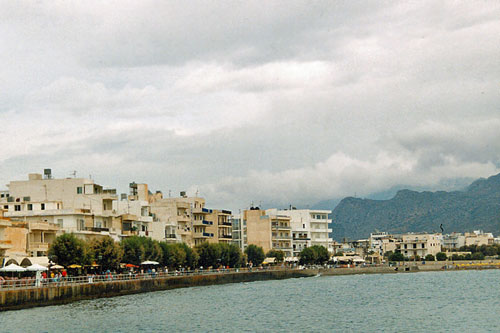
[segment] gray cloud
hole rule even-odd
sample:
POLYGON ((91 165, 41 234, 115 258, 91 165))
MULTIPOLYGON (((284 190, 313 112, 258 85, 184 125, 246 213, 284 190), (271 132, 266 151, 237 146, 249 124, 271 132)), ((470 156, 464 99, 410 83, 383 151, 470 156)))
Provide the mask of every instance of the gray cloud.
POLYGON ((346 195, 367 195, 401 184, 422 188, 451 187, 455 180, 487 176, 500 171, 499 139, 500 49, 500 6, 494 2, 466 3, 425 1, 416 3, 346 2, 329 3, 296 1, 260 3, 246 2, 195 2, 179 5, 172 2, 66 3, 0 2, 0 43, 7 52, 0 52, 0 134, 4 143, 0 159, 0 183, 25 177, 26 173, 52 166, 57 176, 67 176, 75 168, 83 175, 92 174, 98 181, 124 190, 130 180, 149 182, 154 189, 200 191, 213 205, 235 209, 259 201, 281 204, 309 204, 346 195))

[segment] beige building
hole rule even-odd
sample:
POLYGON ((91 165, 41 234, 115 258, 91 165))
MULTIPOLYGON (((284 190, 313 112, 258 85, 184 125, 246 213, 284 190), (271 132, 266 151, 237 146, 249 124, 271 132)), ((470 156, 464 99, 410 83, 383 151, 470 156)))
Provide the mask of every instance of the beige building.
POLYGON ((4 219, 3 213, 4 213, 3 209, 0 209, 0 259, 1 259, 6 256, 6 251, 12 248, 12 241, 7 237, 7 233, 6 232, 7 228, 11 226, 11 221, 5 218, 4 219))
POLYGON ((280 250, 284 251, 286 257, 293 257, 291 217, 276 214, 276 210, 271 210, 267 211, 256 209, 252 209, 243 211, 243 218, 246 222, 247 238, 248 245, 253 244, 262 247, 265 253, 272 249, 280 250))
POLYGON ((485 233, 481 230, 476 230, 472 232, 467 232, 464 234, 465 240, 465 245, 468 246, 474 245, 478 246, 485 245, 490 245, 494 244, 494 238, 493 234, 489 233, 485 233))
POLYGON ((93 180, 82 178, 73 178, 53 179, 50 169, 46 169, 43 176, 39 174, 29 174, 28 180, 12 181, 8 184, 8 191, 0 191, 0 207, 5 210, 4 215, 12 220, 28 222, 46 222, 50 224, 57 224, 62 232, 73 232, 78 238, 89 239, 109 235, 117 240, 121 230, 115 228, 113 221, 115 214, 113 210, 113 202, 117 201, 116 189, 104 189, 101 185, 95 184, 93 180))
POLYGON ((405 234, 401 236, 400 251, 405 257, 411 258, 416 255, 422 258, 429 254, 435 255, 441 251, 441 234, 427 234, 423 233, 421 234, 405 234))

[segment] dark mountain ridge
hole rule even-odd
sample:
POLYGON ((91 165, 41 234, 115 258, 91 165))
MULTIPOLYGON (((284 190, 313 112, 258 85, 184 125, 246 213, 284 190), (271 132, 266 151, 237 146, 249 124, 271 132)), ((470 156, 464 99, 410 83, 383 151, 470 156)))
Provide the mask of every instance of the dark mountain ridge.
POLYGON ((478 179, 468 186, 466 190, 449 192, 443 191, 432 192, 428 191, 419 192, 410 190, 399 190, 393 198, 388 200, 376 200, 347 197, 342 200, 332 212, 333 237, 337 240, 367 238, 372 231, 385 231, 393 233, 416 232, 438 232, 442 223, 445 233, 470 231, 479 229, 496 234, 500 233, 500 174, 484 179, 478 179))

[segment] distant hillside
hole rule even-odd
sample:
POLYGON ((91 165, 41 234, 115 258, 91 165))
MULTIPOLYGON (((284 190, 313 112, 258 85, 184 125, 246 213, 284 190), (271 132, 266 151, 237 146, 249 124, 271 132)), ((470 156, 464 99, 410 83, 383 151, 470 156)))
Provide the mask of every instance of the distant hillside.
POLYGON ((445 233, 454 231, 461 232, 479 229, 496 234, 500 233, 500 173, 487 179, 480 179, 473 182, 466 190, 449 192, 442 191, 432 192, 419 192, 407 190, 399 190, 391 200, 374 200, 349 197, 345 198, 337 205, 332 214, 334 239, 341 240, 345 237, 351 239, 367 238, 371 232, 378 230, 396 233, 428 231, 426 232, 440 231, 439 225, 443 224, 445 233))

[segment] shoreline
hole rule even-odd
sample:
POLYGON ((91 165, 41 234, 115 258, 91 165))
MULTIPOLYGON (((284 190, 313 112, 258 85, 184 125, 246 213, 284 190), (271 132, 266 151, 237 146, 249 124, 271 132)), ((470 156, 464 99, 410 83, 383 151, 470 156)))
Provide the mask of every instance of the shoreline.
POLYGON ((463 263, 457 263, 435 262, 423 265, 423 264, 410 263, 406 265, 392 266, 375 266, 344 268, 285 269, 261 270, 249 272, 237 272, 161 277, 135 280, 107 281, 90 283, 21 288, 17 289, 0 289, 0 312, 14 310, 71 303, 82 300, 111 297, 189 287, 248 282, 318 276, 335 276, 373 274, 388 274, 449 271, 499 269, 500 261, 491 262, 463 263))

